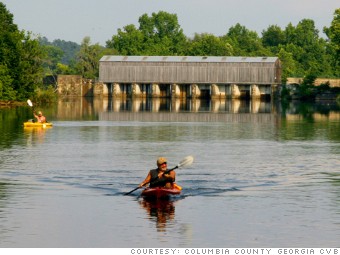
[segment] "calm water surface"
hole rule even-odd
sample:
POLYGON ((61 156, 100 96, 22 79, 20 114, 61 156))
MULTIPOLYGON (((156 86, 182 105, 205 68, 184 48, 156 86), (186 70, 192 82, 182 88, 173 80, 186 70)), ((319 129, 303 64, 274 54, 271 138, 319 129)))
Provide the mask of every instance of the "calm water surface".
POLYGON ((338 106, 304 107, 294 105, 284 110, 265 103, 254 111, 251 104, 239 104, 238 113, 233 105, 223 104, 200 104, 198 108, 190 104, 177 107, 170 103, 157 105, 140 103, 136 108, 132 103, 90 102, 64 101, 53 107, 42 109, 54 126, 47 129, 23 129, 22 122, 31 117, 31 108, 0 109, 0 247, 239 247, 340 247, 340 113, 338 106), (177 170, 177 183, 183 187, 182 195, 169 201, 151 203, 139 197, 141 190, 137 190, 129 196, 122 195, 135 188, 145 177, 149 169, 154 168, 157 156, 164 156, 168 158, 169 167, 173 167, 187 155, 194 155, 195 161, 191 166, 177 170))

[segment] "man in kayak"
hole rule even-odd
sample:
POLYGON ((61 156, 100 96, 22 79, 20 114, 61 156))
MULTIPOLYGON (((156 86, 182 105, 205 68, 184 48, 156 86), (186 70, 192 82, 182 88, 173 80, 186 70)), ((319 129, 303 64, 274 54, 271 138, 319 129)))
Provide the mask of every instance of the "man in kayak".
POLYGON ((176 173, 174 170, 167 172, 167 159, 163 157, 161 157, 157 159, 157 169, 150 170, 147 176, 144 181, 140 183, 139 187, 142 187, 147 184, 150 183, 150 187, 159 187, 172 188, 175 181, 176 173))
POLYGON ((41 111, 39 111, 37 116, 36 112, 34 112, 34 116, 37 120, 38 123, 46 123, 46 120, 45 115, 44 117, 41 111))

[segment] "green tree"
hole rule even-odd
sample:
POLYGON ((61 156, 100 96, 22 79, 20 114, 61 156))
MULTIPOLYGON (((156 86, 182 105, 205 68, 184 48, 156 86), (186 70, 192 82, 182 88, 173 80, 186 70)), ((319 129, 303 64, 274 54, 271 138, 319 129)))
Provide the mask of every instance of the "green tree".
POLYGON ((284 32, 279 26, 275 25, 272 25, 267 28, 267 30, 262 30, 262 42, 263 46, 269 48, 272 52, 276 54, 278 53, 280 48, 279 46, 285 44, 285 36, 284 32))
POLYGON ((6 6, 0 2, 0 99, 5 100, 14 100, 16 97, 15 88, 13 82, 13 78, 15 78, 12 68, 19 63, 19 56, 15 53, 17 53, 17 44, 21 42, 22 36, 19 32, 17 25, 13 24, 13 15, 7 11, 6 6))
POLYGON ((41 64, 43 56, 43 52, 37 40, 32 38, 32 35, 23 31, 19 31, 18 27, 13 22, 13 15, 7 10, 5 5, 0 2, 0 64, 3 75, 0 76, 0 79, 3 87, 3 91, 6 91, 6 98, 12 100, 22 100, 33 94, 36 87, 42 83, 42 76, 43 74, 41 64))
POLYGON ((41 86, 44 74, 43 68, 42 64, 45 57, 44 52, 39 43, 38 39, 32 39, 31 34, 26 32, 23 39, 22 44, 19 44, 18 50, 20 59, 18 65, 16 69, 17 81, 15 89, 18 93, 18 100, 23 100, 29 97, 34 94, 37 87, 41 86))
POLYGON ((316 95, 316 91, 314 85, 314 83, 317 77, 315 74, 309 73, 311 74, 306 75, 298 88, 298 95, 301 101, 302 100, 307 101, 314 100, 316 95))
POLYGON ((187 39, 183 32, 178 22, 177 14, 172 14, 162 11, 161 11, 157 13, 152 13, 151 17, 147 16, 147 14, 142 15, 139 19, 139 23, 140 25, 139 29, 144 36, 145 44, 146 48, 144 49, 151 55, 183 55, 186 48, 187 39))
POLYGON ((133 24, 125 26, 123 29, 118 29, 118 31, 117 35, 112 36, 112 39, 107 41, 106 43, 106 47, 112 49, 116 50, 118 54, 125 55, 143 55, 144 41, 144 37, 141 31, 138 30, 133 24))
POLYGON ((286 83, 288 77, 292 77, 294 74, 296 70, 296 63, 291 52, 287 52, 284 48, 281 48, 278 54, 279 59, 281 60, 282 66, 282 75, 281 79, 284 84, 286 83))
POLYGON ((74 42, 61 40, 60 39, 56 39, 50 44, 62 50, 63 52, 61 63, 67 65, 71 65, 74 60, 75 60, 77 52, 80 50, 80 45, 74 42))
POLYGON ((329 46, 328 51, 332 57, 331 60, 332 63, 335 68, 335 70, 334 74, 339 77, 340 75, 340 8, 335 10, 333 19, 329 28, 325 27, 324 26, 324 31, 328 37, 330 42, 328 46, 329 46))
POLYGON ((258 35, 255 31, 248 30, 246 27, 241 25, 238 22, 236 25, 230 28, 228 32, 224 37, 225 41, 229 43, 232 47, 234 51, 234 55, 239 56, 265 56, 272 55, 264 46, 263 48, 262 42, 258 35))
POLYGON ((171 14, 161 11, 157 13, 153 13, 150 17, 146 14, 142 15, 139 19, 139 26, 138 30, 133 24, 124 27, 124 29, 118 29, 117 35, 112 36, 112 39, 106 42, 106 47, 116 50, 118 54, 127 55, 183 55, 186 49, 187 44, 187 40, 178 22, 177 14, 171 14))
POLYGON ((66 65, 61 63, 57 63, 55 73, 58 74, 67 75, 76 74, 75 70, 68 65, 66 65))
POLYGON ((76 74, 75 64, 77 55, 80 49, 80 45, 76 43, 62 40, 58 39, 50 43, 46 37, 39 37, 39 42, 44 50, 46 57, 44 60, 43 65, 45 71, 45 75, 71 74, 76 74))
POLYGON ((46 58, 44 61, 43 66, 45 70, 45 75, 53 75, 58 74, 57 71, 57 67, 59 63, 60 63, 64 53, 61 49, 55 46, 49 45, 45 45, 47 46, 43 46, 44 51, 45 49, 46 58))
POLYGON ((287 52, 291 53, 296 63, 295 68, 293 75, 302 77, 309 74, 315 74, 319 76, 326 76, 332 73, 332 68, 329 62, 329 55, 327 55, 327 42, 323 39, 319 37, 319 31, 315 27, 314 21, 309 19, 304 19, 297 24, 296 28, 290 23, 286 28, 284 32, 285 36, 284 44, 280 45, 278 49, 280 50, 282 48, 287 52))
MULTIPOLYGON (((77 54, 77 58, 75 66, 75 70, 76 69, 78 74, 81 74, 84 78, 93 79, 97 78, 99 75, 99 61, 102 56, 109 54, 113 54, 115 52, 111 50, 113 49, 106 49, 97 43, 93 45, 91 45, 91 41, 90 37, 85 37, 82 42, 81 45, 79 52, 77 54)), ((63 67, 59 65, 59 68, 63 67)))
POLYGON ((91 42, 90 37, 85 37, 82 42, 81 45, 80 50, 77 55, 77 61, 76 68, 79 74, 86 78, 92 79, 96 77, 98 77, 98 63, 99 57, 100 47, 98 44, 94 45, 91 45, 91 42))
POLYGON ((7 67, 3 65, 0 65, 0 99, 3 100, 12 100, 16 98, 16 93, 11 85, 13 80, 12 79, 9 74, 9 71, 7 67))
POLYGON ((199 56, 227 56, 232 55, 233 50, 230 44, 226 42, 222 39, 211 34, 204 33, 202 34, 195 34, 194 38, 189 42, 188 53, 188 55, 199 56))

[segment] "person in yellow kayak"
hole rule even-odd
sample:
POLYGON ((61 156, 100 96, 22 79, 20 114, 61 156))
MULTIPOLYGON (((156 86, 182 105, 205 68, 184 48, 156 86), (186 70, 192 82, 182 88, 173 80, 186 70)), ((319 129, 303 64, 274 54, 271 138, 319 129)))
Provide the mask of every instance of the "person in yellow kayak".
POLYGON ((35 118, 36 118, 38 123, 46 123, 47 121, 46 122, 46 117, 44 116, 43 115, 41 111, 39 111, 37 115, 36 112, 33 113, 35 118))
POLYGON ((173 188, 173 185, 175 181, 176 173, 174 170, 167 172, 167 159, 163 157, 161 157, 157 159, 157 169, 150 170, 147 176, 144 181, 140 183, 139 187, 142 187, 147 184, 150 183, 149 187, 158 187, 173 188))

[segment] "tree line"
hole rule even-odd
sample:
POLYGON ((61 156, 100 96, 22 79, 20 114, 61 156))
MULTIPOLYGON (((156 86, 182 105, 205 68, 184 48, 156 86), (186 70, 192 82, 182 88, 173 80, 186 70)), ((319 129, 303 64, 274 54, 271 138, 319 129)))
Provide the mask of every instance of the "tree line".
POLYGON ((77 74, 89 79, 96 79, 99 75, 99 60, 102 56, 110 54, 115 55, 186 56, 275 56, 279 57, 282 63, 282 81, 285 82, 287 77, 304 77, 309 76, 335 78, 340 77, 340 9, 336 9, 330 26, 323 29, 327 39, 320 37, 313 20, 309 19, 303 19, 295 26, 290 23, 283 29, 276 25, 271 25, 266 29, 262 31, 261 36, 238 23, 230 28, 225 35, 218 36, 208 33, 195 34, 193 38, 186 37, 178 21, 177 15, 162 11, 149 15, 145 14, 138 18, 139 27, 130 24, 118 29, 116 34, 106 41, 106 45, 92 44, 90 37, 85 37, 80 45, 76 43, 57 39, 50 43, 46 37, 35 36, 30 32, 19 30, 18 26, 13 23, 13 15, 7 10, 5 5, 0 2, 0 100, 23 100, 33 96, 43 89, 43 78, 50 75, 67 74, 77 74))

